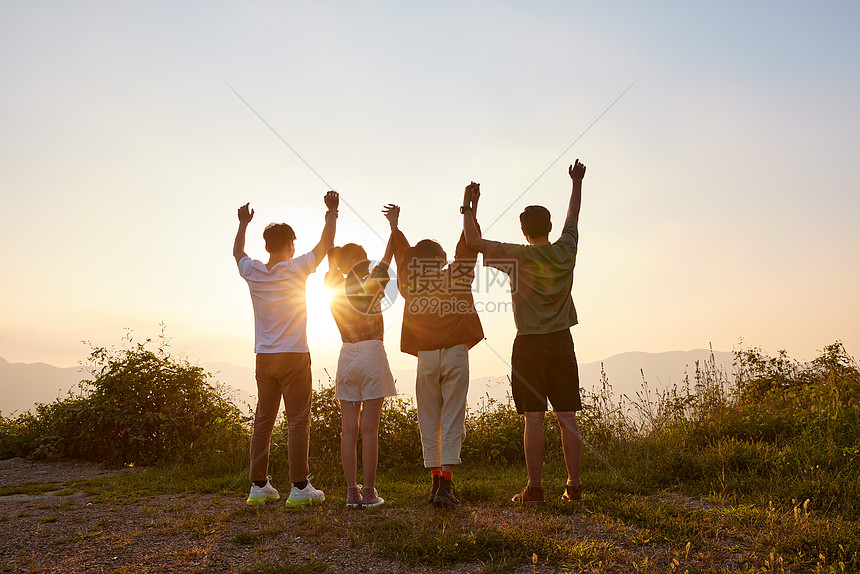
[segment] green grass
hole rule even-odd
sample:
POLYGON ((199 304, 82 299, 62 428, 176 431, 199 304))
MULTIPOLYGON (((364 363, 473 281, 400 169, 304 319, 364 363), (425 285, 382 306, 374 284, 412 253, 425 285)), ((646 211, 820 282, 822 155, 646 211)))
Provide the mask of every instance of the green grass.
POLYGON ((57 483, 46 483, 30 482, 21 484, 0 486, 0 496, 17 495, 21 494, 30 495, 43 495, 49 492, 59 491, 60 487, 57 483))
POLYGON ((77 531, 73 537, 65 538, 51 541, 47 544, 54 545, 59 545, 75 543, 85 539, 98 537, 105 533, 100 529, 97 531, 77 531))
MULTIPOLYGON (((313 485, 326 491, 328 501, 323 506, 287 512, 280 503, 249 510, 238 506, 247 494, 247 421, 226 410, 210 434, 195 438, 218 448, 175 445, 172 458, 118 477, 45 484, 33 483, 0 487, 0 495, 83 492, 92 502, 142 505, 153 529, 166 534, 181 532, 208 541, 224 536, 234 546, 266 547, 290 533, 327 544, 346 543, 403 564, 445 568, 461 562, 480 564, 484 572, 503 572, 528 563, 549 564, 564 572, 621 571, 660 572, 858 571, 860 562, 860 371, 856 363, 838 343, 826 347, 818 359, 802 365, 783 354, 771 358, 755 348, 737 352, 736 375, 730 379, 711 363, 700 366, 680 385, 656 394, 643 393, 636 401, 616 402, 607 378, 600 393, 584 393, 580 426, 585 443, 583 462, 584 504, 563 504, 559 499, 566 476, 560 449, 560 436, 552 415, 546 418, 547 450, 543 480, 548 504, 538 508, 517 508, 509 500, 525 484, 526 474, 522 460, 522 421, 508 404, 492 403, 468 414, 462 466, 455 471, 454 483, 463 506, 442 511, 426 503, 430 477, 422 465, 414 404, 397 400, 385 405, 380 433, 380 472, 375 486, 388 503, 382 508, 358 512, 343 507, 345 488, 339 461, 339 414, 332 387, 315 392, 311 426, 311 468, 313 485), (214 494, 212 506, 203 509, 174 501, 156 523, 154 506, 147 506, 157 494, 214 494), (238 521, 248 528, 225 535, 225 525, 238 521)), ((49 416, 68 410, 61 402, 39 413, 0 421, 8 430, 0 450, 19 456, 40 456, 46 429, 60 432, 49 416)), ((286 428, 280 423, 273 435, 270 468, 275 486, 289 487, 286 428)), ((324 562, 295 562, 286 557, 262 564, 247 572, 329 572, 324 562)), ((195 370, 187 384, 197 392, 207 392, 195 370)), ((130 377, 122 356, 114 356, 115 366, 130 377)), ((56 443, 71 447, 65 436, 56 436, 56 443)), ((77 536, 98 536, 95 530, 77 536)), ((113 403, 106 394, 98 400, 113 403)))
POLYGON ((280 533, 284 530, 265 530, 267 531, 251 532, 244 532, 236 535, 231 538, 231 542, 237 545, 255 545, 259 544, 264 540, 280 533))
POLYGON ((334 571, 324 562, 317 560, 312 560, 305 564, 295 564, 289 561, 281 562, 267 562, 241 571, 242 574, 332 574, 334 571))
MULTIPOLYGON (((481 565, 481 572, 503 572, 532 563, 554 565, 560 572, 597 572, 617 567, 631 571, 664 572, 677 560, 677 572, 763 571, 769 568, 828 572, 842 564, 849 571, 857 568, 860 549, 860 522, 803 503, 770 501, 765 505, 756 504, 757 494, 740 503, 713 496, 698 496, 680 489, 641 488, 632 493, 629 485, 612 481, 619 469, 592 467, 584 474, 585 502, 577 505, 560 501, 564 477, 562 465, 548 462, 545 469, 546 505, 533 508, 518 507, 508 500, 525 480, 524 464, 488 465, 465 462, 455 473, 455 484, 463 505, 453 509, 437 509, 425 501, 430 479, 424 468, 390 469, 381 472, 376 485, 388 503, 379 509, 360 511, 345 509, 342 477, 331 472, 320 473, 318 484, 327 490, 326 504, 289 513, 280 503, 250 510, 242 504, 248 486, 244 480, 202 505, 181 500, 158 504, 156 495, 192 493, 189 484, 233 481, 233 476, 206 479, 195 465, 150 468, 121 476, 74 482, 92 502, 138 504, 140 516, 160 519, 152 525, 160 535, 181 534, 207 540, 219 540, 226 524, 242 524, 241 532, 228 534, 226 541, 238 547, 277 545, 285 534, 328 544, 349 544, 405 565, 445 569, 464 562, 481 565)), ((336 572, 322 561, 296 562, 296 556, 283 556, 257 565, 243 572, 336 572)), ((104 534, 105 522, 49 544, 69 544, 104 534)), ((36 519, 43 523, 55 522, 57 515, 36 519)))

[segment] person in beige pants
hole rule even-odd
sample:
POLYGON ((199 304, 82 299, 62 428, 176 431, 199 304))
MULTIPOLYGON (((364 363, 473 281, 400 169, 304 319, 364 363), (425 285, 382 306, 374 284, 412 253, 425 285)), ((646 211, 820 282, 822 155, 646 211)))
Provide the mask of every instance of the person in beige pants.
POLYGON ((437 242, 426 239, 411 247, 401 230, 395 229, 392 234, 399 290, 405 300, 400 350, 417 357, 416 396, 425 467, 431 471, 431 489, 429 501, 438 506, 451 506, 459 504, 452 486, 453 467, 461 463, 460 452, 465 433, 464 425, 469 378, 468 350, 483 339, 483 330, 475 307, 471 289, 477 261, 477 251, 468 247, 462 234, 456 247, 454 261, 448 266, 446 253, 437 242))

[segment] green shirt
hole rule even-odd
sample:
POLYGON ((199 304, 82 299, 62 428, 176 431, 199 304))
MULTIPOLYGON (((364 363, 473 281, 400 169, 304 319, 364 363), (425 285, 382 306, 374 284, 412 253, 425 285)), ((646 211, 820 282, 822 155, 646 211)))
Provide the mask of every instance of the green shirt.
POLYGON ((508 274, 510 279, 514 317, 518 335, 551 333, 567 329, 578 323, 571 293, 573 281, 573 274, 579 237, 577 223, 572 222, 565 224, 560 238, 555 243, 533 246, 506 243, 484 240, 484 265, 496 268, 508 274))

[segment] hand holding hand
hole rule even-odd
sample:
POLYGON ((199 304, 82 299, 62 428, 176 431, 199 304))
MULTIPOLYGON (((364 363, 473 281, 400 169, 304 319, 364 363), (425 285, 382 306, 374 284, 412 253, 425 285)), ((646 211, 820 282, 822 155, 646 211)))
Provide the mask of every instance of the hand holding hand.
POLYGON ((574 165, 569 166, 569 175, 573 181, 581 181, 584 177, 586 170, 586 166, 577 159, 574 165))
POLYGON ((471 182, 470 187, 470 200, 473 211, 476 211, 480 195, 480 184, 475 182, 471 182))
POLYGON ((238 217, 240 224, 244 224, 247 225, 252 219, 254 214, 254 210, 249 208, 249 203, 247 203, 238 209, 238 217))
POLYGON ((398 227, 400 208, 399 206, 392 204, 388 204, 384 206, 382 211, 386 218, 390 224, 391 231, 395 231, 398 227))
POLYGON ((464 189, 464 196, 462 206, 467 206, 471 205, 471 199, 472 187, 474 184, 474 182, 470 182, 464 189))
POLYGON ((324 197, 325 204, 329 211, 337 210, 339 205, 339 195, 336 191, 328 191, 324 197))
POLYGON ((467 185, 464 191, 463 207, 469 207, 474 211, 477 207, 478 198, 480 195, 480 184, 473 181, 468 185, 467 185))

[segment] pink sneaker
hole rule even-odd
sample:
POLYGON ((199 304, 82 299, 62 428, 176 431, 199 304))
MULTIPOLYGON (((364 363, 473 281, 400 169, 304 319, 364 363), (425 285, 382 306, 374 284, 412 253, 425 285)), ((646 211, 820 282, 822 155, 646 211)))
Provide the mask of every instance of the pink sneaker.
POLYGON ((385 503, 384 499, 378 496, 377 490, 373 487, 364 487, 362 495, 363 495, 363 501, 364 507, 369 508, 379 507, 385 503))
POLYGON ((347 492, 347 499, 346 506, 350 508, 358 508, 362 507, 363 499, 360 484, 355 486, 349 486, 347 492))

